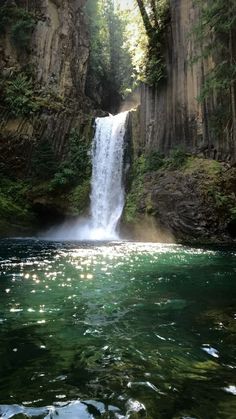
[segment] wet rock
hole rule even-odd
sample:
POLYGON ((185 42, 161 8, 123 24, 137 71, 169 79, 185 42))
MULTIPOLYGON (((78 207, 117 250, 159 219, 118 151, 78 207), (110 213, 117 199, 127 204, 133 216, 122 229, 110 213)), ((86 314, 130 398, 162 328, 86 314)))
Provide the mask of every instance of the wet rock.
POLYGON ((127 411, 127 417, 131 419, 137 419, 146 417, 146 409, 144 405, 140 402, 136 400, 132 399, 129 399, 126 405, 127 411))

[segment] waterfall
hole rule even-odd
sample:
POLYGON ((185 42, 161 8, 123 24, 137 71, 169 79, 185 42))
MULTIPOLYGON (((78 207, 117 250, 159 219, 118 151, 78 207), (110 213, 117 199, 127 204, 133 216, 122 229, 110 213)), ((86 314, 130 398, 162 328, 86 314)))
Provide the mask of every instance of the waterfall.
POLYGON ((63 225, 52 228, 41 236, 46 239, 63 240, 110 240, 119 239, 117 228, 124 206, 124 194, 125 196, 123 181, 124 149, 124 139, 128 112, 123 112, 117 115, 100 118, 96 118, 96 128, 91 151, 92 159, 91 200, 90 211, 91 215, 89 219, 84 219, 80 218, 74 221, 67 221, 63 225))
POLYGON ((128 112, 124 112, 114 116, 110 116, 96 119, 96 129, 92 147, 92 168, 91 197, 91 232, 95 239, 107 239, 118 238, 116 230, 123 210, 124 204, 123 166, 124 148, 124 137, 128 112))

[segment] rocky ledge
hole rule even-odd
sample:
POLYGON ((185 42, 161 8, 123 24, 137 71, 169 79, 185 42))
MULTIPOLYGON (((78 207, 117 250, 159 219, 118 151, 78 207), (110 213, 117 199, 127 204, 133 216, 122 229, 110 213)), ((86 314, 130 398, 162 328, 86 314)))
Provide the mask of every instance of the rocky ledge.
POLYGON ((171 237, 178 242, 233 242, 236 238, 236 168, 211 160, 188 156, 178 168, 166 161, 160 169, 150 171, 140 170, 134 179, 128 192, 124 218, 129 224, 137 225, 145 218, 152 218, 157 226, 161 226, 161 230, 167 232, 167 237, 171 237))

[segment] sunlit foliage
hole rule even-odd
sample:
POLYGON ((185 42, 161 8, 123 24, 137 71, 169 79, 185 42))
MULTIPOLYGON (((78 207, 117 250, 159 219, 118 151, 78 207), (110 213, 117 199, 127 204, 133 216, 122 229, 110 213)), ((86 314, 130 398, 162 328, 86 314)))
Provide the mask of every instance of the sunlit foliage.
POLYGON ((115 8, 113 0, 88 0, 86 8, 89 22, 90 42, 91 51, 90 54, 90 67, 88 84, 95 86, 98 92, 108 87, 113 91, 118 93, 123 97, 132 84, 131 74, 132 76, 132 67, 130 53, 124 46, 125 36, 125 27, 127 22, 125 14, 119 9, 115 8))
POLYGON ((124 2, 109 0, 88 0, 87 5, 87 12, 89 20, 89 27, 91 40, 90 73, 89 83, 94 82, 94 77, 96 80, 96 92, 105 85, 108 87, 112 85, 113 89, 119 92, 123 97, 133 89, 139 81, 145 82, 151 85, 157 84, 165 77, 164 40, 164 35, 166 24, 166 17, 168 13, 168 4, 167 0, 147 1, 143 2, 149 29, 138 6, 138 2, 136 0, 124 2))

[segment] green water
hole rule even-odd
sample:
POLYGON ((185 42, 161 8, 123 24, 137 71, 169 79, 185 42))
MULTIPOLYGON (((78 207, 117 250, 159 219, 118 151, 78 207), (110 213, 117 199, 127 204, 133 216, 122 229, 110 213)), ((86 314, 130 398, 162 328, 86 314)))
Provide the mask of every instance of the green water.
POLYGON ((0 240, 0 417, 7 418, 37 417, 42 418, 135 418, 144 417, 155 419, 163 418, 232 419, 236 417, 235 335, 236 329, 236 249, 205 249, 170 245, 123 243, 99 244, 57 243, 16 240, 0 240), (30 409, 36 407, 46 407, 41 409, 30 409))

